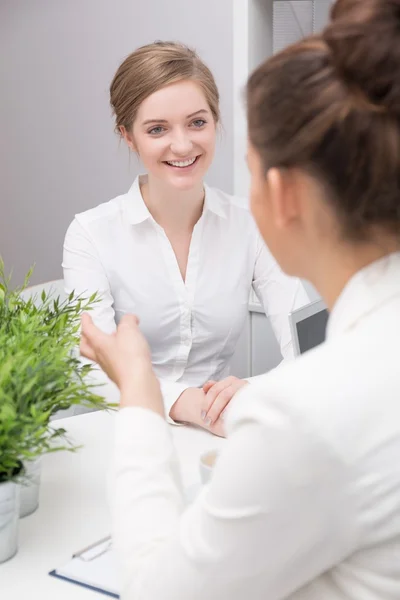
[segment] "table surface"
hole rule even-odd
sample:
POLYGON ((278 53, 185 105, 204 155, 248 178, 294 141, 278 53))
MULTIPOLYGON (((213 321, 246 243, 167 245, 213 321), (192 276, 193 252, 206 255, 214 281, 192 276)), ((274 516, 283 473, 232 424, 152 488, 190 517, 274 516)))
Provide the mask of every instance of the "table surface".
MULTIPOLYGON (((115 413, 95 412, 59 420, 55 424, 66 429, 68 435, 73 442, 83 446, 76 453, 62 452, 44 456, 39 509, 33 514, 20 520, 19 541, 19 550, 14 558, 0 565, 0 596, 6 600, 89 600, 93 598, 106 598, 101 594, 51 577, 47 574, 55 568, 60 567, 70 559, 73 553, 110 534, 109 487, 115 413)), ((181 468, 183 482, 186 489, 200 483, 199 470, 199 458, 201 453, 220 446, 224 441, 203 430, 170 425, 181 468)))

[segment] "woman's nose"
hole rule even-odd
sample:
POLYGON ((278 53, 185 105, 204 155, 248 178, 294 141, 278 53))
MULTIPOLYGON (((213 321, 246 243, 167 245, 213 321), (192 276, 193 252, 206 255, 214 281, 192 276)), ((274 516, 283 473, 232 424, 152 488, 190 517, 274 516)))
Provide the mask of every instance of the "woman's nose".
POLYGON ((173 153, 180 156, 185 157, 189 154, 193 147, 193 143, 188 135, 183 133, 175 135, 172 141, 170 146, 173 153))

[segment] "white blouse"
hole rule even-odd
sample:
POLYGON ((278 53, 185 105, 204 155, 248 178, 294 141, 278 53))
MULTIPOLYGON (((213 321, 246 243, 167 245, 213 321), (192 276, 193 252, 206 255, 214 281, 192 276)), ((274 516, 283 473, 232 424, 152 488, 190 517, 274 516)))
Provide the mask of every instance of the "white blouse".
POLYGON ((359 272, 345 287, 330 317, 326 343, 245 386, 230 403, 227 412, 228 439, 223 446, 211 482, 185 512, 176 466, 177 460, 167 423, 157 414, 141 408, 124 408, 117 414, 115 464, 114 540, 123 568, 124 591, 122 600, 400 600, 400 379, 399 356, 400 322, 400 252, 359 272))
POLYGON ((174 252, 164 231, 153 219, 143 200, 138 177, 128 193, 76 216, 67 232, 64 245, 63 267, 66 292, 90 294, 97 290, 102 298, 91 313, 97 325, 107 332, 113 331, 124 313, 135 313, 140 319, 140 326, 151 347, 153 367, 160 380, 167 414, 175 401, 187 387, 201 387, 209 379, 220 380, 229 374, 229 363, 246 319, 250 291, 252 285, 270 321, 284 358, 292 356, 293 351, 288 316, 289 312, 308 303, 309 299, 300 280, 285 276, 261 240, 245 201, 205 185, 204 211, 194 229, 191 241, 185 283, 182 278, 174 252))

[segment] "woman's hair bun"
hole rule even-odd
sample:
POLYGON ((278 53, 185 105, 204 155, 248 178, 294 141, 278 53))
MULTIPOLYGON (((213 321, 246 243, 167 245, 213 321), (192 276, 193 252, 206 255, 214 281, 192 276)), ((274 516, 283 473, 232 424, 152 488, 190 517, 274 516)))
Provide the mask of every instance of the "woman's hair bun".
POLYGON ((339 76, 348 87, 357 94, 364 96, 372 108, 386 112, 400 119, 400 0, 338 0, 332 8, 330 23, 322 34, 332 56, 332 60, 339 76))

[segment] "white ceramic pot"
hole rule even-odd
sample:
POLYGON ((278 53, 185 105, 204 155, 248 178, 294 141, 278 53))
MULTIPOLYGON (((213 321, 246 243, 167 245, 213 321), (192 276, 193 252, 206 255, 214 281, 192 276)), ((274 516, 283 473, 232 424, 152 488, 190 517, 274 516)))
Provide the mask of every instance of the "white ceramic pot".
POLYGON ((21 518, 30 515, 38 508, 39 502, 40 481, 42 466, 42 459, 40 457, 32 461, 26 461, 24 464, 24 483, 20 485, 20 512, 19 514, 21 518))
POLYGON ((19 512, 19 485, 13 482, 0 483, 0 564, 13 557, 16 553, 18 548, 18 534, 19 512))

